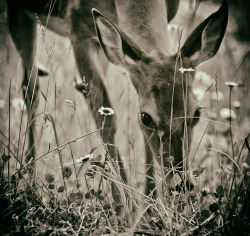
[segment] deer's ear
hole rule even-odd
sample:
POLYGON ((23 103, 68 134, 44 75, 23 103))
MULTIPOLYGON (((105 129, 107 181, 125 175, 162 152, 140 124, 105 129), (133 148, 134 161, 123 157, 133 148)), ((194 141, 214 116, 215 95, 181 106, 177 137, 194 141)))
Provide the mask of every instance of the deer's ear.
POLYGON ((173 19, 177 12, 179 7, 179 0, 165 0, 166 4, 167 12, 167 19, 169 23, 172 19, 173 19))
POLYGON ((228 6, 226 2, 223 2, 219 10, 211 15, 198 26, 191 34, 187 39, 183 46, 181 50, 182 56, 188 58, 192 65, 196 66, 202 62, 214 56, 217 52, 223 39, 227 24, 228 18, 228 6))
POLYGON ((95 9, 92 9, 92 13, 94 20, 97 35, 100 43, 109 61, 115 64, 123 64, 127 62, 136 61, 141 59, 145 55, 122 31, 118 29, 119 28, 100 13, 100 12, 95 9))

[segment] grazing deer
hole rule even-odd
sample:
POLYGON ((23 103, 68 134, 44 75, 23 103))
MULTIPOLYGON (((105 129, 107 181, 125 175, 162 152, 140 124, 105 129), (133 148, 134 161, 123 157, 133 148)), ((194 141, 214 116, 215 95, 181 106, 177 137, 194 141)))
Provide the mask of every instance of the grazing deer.
MULTIPOLYGON (((92 91, 89 104, 93 111, 97 124, 102 124, 97 109, 101 106, 110 106, 109 98, 103 84, 108 61, 125 68, 129 73, 130 78, 139 95, 140 113, 140 122, 146 141, 149 145, 154 158, 158 160, 162 168, 166 169, 175 166, 183 167, 183 153, 188 157, 188 150, 191 143, 192 128, 196 125, 199 119, 200 109, 192 90, 192 80, 195 72, 183 72, 185 67, 195 69, 200 63, 214 56, 218 50, 224 35, 227 23, 227 4, 223 3, 220 9, 205 20, 193 31, 184 44, 175 55, 169 55, 169 47, 167 31, 167 23, 175 14, 178 8, 178 1, 151 0, 143 1, 124 1, 120 0, 112 1, 66 1, 60 5, 57 1, 47 1, 47 5, 40 6, 28 1, 23 1, 23 6, 17 5, 15 0, 8 1, 9 27, 14 41, 22 57, 25 70, 24 84, 26 89, 25 96, 27 104, 30 109, 30 120, 33 120, 36 100, 36 93, 38 86, 36 79, 39 70, 33 69, 34 54, 35 24, 34 15, 26 10, 33 11, 37 13, 48 13, 51 4, 56 3, 52 12, 60 17, 58 22, 52 15, 46 24, 54 31, 71 38, 80 74, 85 77, 88 85, 85 89, 87 95, 89 90, 92 91), (62 27, 55 28, 56 22, 62 27), (104 52, 104 55, 100 49, 100 44, 104 52), (183 144, 183 139, 188 141, 183 144)), ((115 122, 111 117, 105 124, 103 136, 105 143, 114 142, 113 135, 108 134, 115 131, 115 122)), ((30 138, 31 156, 35 156, 34 137, 34 131, 31 127, 30 138)), ((146 162, 151 165, 150 157, 146 162)), ((110 149, 111 156, 115 153, 110 149)))
POLYGON ((103 49, 110 62, 125 67, 129 73, 133 84, 138 92, 140 108, 140 121, 146 140, 149 145, 154 157, 159 161, 161 166, 167 169, 173 166, 179 166, 182 170, 183 162, 183 152, 188 157, 188 151, 191 143, 192 129, 199 121, 200 111, 197 100, 192 91, 192 83, 195 72, 188 72, 185 77, 181 68, 192 68, 193 70, 202 62, 212 57, 217 53, 226 29, 228 15, 227 4, 224 2, 219 10, 211 15, 196 28, 187 39, 182 48, 174 55, 169 55, 168 50, 168 38, 166 28, 167 21, 161 5, 162 1, 147 1, 148 6, 144 9, 139 7, 139 3, 135 1, 126 3, 117 0, 119 21, 119 26, 109 20, 97 10, 93 10, 93 14, 96 26, 96 31, 103 49), (184 144, 183 145, 183 140, 187 140, 184 144))

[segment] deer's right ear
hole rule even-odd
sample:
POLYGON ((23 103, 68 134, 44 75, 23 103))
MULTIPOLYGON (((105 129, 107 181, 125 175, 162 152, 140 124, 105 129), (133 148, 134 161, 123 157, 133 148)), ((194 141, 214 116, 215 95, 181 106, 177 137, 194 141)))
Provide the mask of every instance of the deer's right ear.
POLYGON ((119 28, 100 13, 100 12, 95 9, 92 9, 92 13, 94 20, 96 32, 97 36, 105 54, 110 62, 118 65, 120 64, 124 64, 127 62, 136 61, 141 59, 145 55, 122 31, 118 29, 119 28))
POLYGON ((193 66, 198 66, 202 62, 214 56, 217 52, 219 48, 223 38, 226 29, 228 18, 228 6, 226 2, 223 2, 219 10, 211 15, 198 26, 191 34, 186 41, 184 45, 181 50, 183 56, 189 59, 193 66))

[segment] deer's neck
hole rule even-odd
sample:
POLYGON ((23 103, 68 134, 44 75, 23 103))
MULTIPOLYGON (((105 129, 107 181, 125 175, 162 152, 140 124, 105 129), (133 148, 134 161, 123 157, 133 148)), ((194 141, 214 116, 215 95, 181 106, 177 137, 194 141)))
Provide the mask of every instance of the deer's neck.
POLYGON ((145 1, 123 0, 117 0, 116 2, 117 12, 119 20, 119 25, 122 30, 140 47, 140 49, 149 54, 153 51, 163 52, 163 53, 167 54, 167 14, 166 5, 164 0, 149 0, 145 1))

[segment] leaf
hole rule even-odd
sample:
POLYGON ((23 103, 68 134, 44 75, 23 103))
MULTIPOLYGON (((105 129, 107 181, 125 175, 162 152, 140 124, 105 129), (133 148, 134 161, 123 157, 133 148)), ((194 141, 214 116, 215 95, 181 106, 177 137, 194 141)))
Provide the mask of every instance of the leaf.
POLYGON ((105 204, 103 208, 104 210, 108 210, 111 209, 111 204, 107 203, 109 204, 105 204))
POLYGON ((216 189, 216 193, 218 194, 219 199, 221 199, 224 195, 224 190, 222 186, 223 185, 219 185, 216 189))
POLYGON ((90 192, 87 192, 85 195, 85 199, 90 199, 91 195, 90 196, 90 192))
POLYGON ((204 172, 205 168, 206 167, 202 167, 199 169, 197 169, 192 172, 195 178, 196 177, 197 178, 198 177, 204 172))
POLYGON ((105 200, 104 199, 104 196, 100 195, 99 197, 98 195, 98 199, 101 201, 105 200))
POLYGON ((93 152, 100 146, 95 146, 97 147, 92 148, 89 153, 89 154, 93 154, 93 152))
POLYGON ((76 202, 76 194, 74 193, 70 193, 70 195, 68 197, 71 203, 74 202, 76 202))
POLYGON ((65 167, 62 169, 62 174, 64 179, 65 177, 67 179, 71 176, 72 172, 71 168, 67 167, 65 167))
POLYGON ((218 198, 218 194, 216 193, 211 194, 216 197, 217 198, 218 198))
POLYGON ((64 186, 60 186, 58 189, 58 192, 61 193, 64 191, 64 186))
POLYGON ((82 200, 83 198, 83 194, 81 192, 77 192, 76 195, 78 199, 82 200))
POLYGON ((102 156, 99 154, 95 159, 95 161, 100 162, 102 160, 102 156))
POLYGON ((202 210, 201 215, 202 217, 207 218, 211 215, 210 214, 208 210, 202 210))
POLYGON ((55 185, 53 184, 49 184, 48 188, 51 189, 55 189, 55 185))
POLYGON ((97 196, 101 195, 102 191, 103 190, 98 190, 95 192, 95 196, 97 196))
POLYGON ((46 174, 45 179, 48 183, 52 183, 55 179, 54 175, 52 174, 46 174))
POLYGON ((101 162, 102 156, 99 154, 96 158, 90 161, 91 163, 91 165, 95 165, 100 167, 103 168, 105 167, 105 164, 101 162))
POLYGON ((9 155, 2 154, 4 155, 1 156, 4 162, 8 162, 6 161, 10 160, 11 156, 9 155))
POLYGON ((92 178, 94 177, 94 173, 90 171, 88 171, 84 174, 92 178))
POLYGON ((116 216, 120 216, 123 215, 124 211, 124 206, 121 204, 117 205, 115 208, 116 216))
POLYGON ((91 195, 95 196, 95 190, 93 189, 92 188, 90 192, 91 194, 91 195))
POLYGON ((214 203, 210 204, 209 208, 211 212, 216 213, 217 213, 218 209, 219 211, 219 207, 218 203, 214 203))

